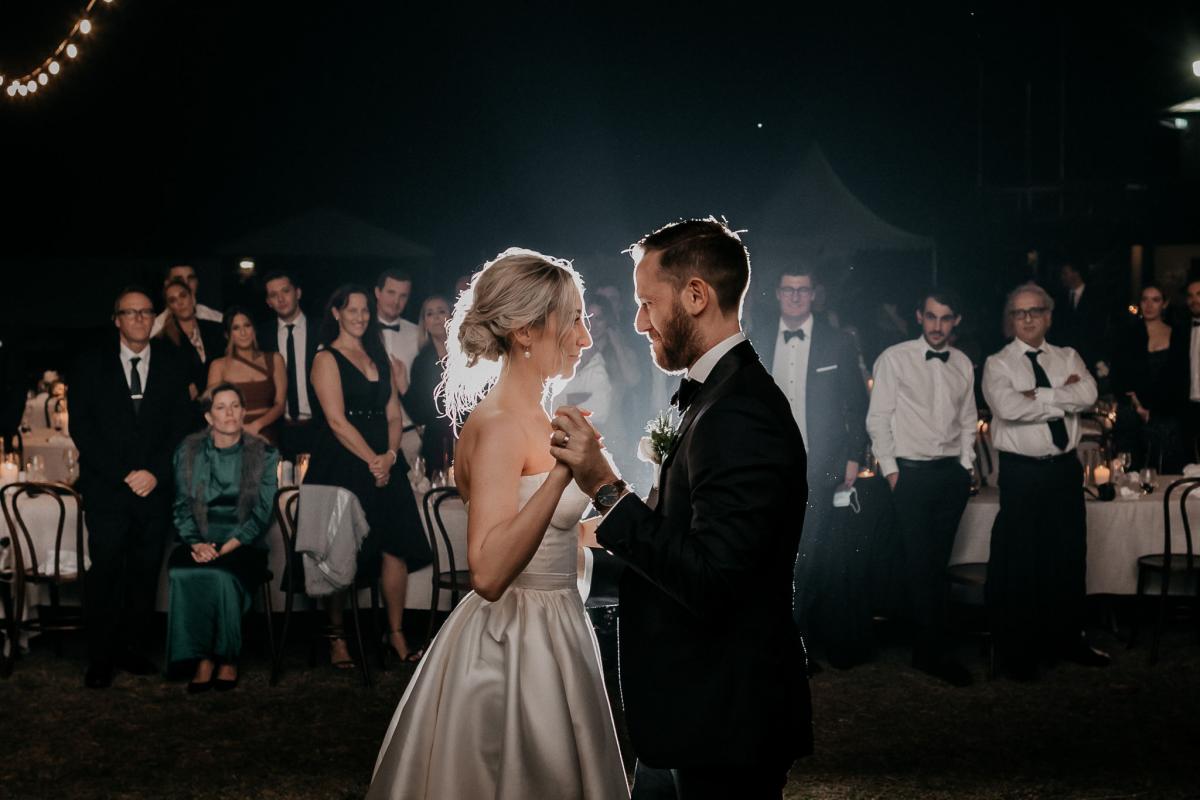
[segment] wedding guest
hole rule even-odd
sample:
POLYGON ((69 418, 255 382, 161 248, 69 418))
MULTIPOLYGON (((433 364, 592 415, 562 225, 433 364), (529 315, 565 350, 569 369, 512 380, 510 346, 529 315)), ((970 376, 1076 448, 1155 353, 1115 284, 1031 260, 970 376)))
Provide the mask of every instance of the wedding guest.
MULTIPOLYGON (((164 289, 172 281, 178 279, 185 282, 196 300, 195 314, 198 319, 221 324, 223 317, 221 312, 198 302, 199 280, 193 267, 189 265, 175 265, 168 268, 163 281, 164 289)), ((156 318, 151 332, 152 336, 159 335, 170 313, 170 308, 163 310, 156 318)))
POLYGON ((1116 344, 1112 376, 1115 395, 1126 400, 1126 406, 1119 411, 1114 437, 1119 450, 1133 453, 1136 467, 1151 466, 1165 473, 1181 473, 1185 458, 1182 418, 1188 390, 1190 334, 1172 327, 1165 320, 1168 304, 1160 287, 1148 284, 1142 291, 1139 304, 1140 318, 1126 329, 1116 344))
POLYGON ((1081 356, 1089 369, 1094 372, 1098 362, 1107 359, 1107 322, 1106 303, 1096 287, 1090 288, 1084 279, 1084 270, 1080 261, 1068 260, 1061 265, 1059 277, 1063 292, 1056 303, 1057 312, 1054 326, 1047 334, 1048 339, 1055 345, 1074 348, 1081 356))
POLYGON ((186 437, 173 456, 175 481, 174 524, 180 541, 169 557, 169 600, 166 654, 167 665, 195 662, 194 676, 188 686, 188 693, 234 689, 238 681, 238 658, 241 648, 241 618, 250 608, 254 592, 267 577, 268 548, 265 534, 270 523, 276 488, 277 451, 261 439, 247 433, 244 420, 247 413, 242 390, 230 381, 216 384, 203 402, 208 429, 186 437))
POLYGON ((412 294, 412 278, 406 273, 397 269, 388 269, 381 273, 377 280, 374 293, 378 316, 378 322, 386 352, 392 361, 403 365, 403 370, 396 369, 394 376, 400 396, 407 393, 412 364, 419 350, 420 332, 419 326, 401 317, 412 294))
POLYGON ((999 457, 999 511, 992 532, 986 589, 986 597, 1000 668, 1015 680, 1036 680, 1040 658, 1059 657, 1089 666, 1106 666, 1110 657, 1089 645, 1084 632, 1086 589, 1086 520, 1082 468, 1075 451, 1080 439, 1080 414, 1093 406, 1097 396, 1096 384, 1076 350, 1049 345, 1044 338, 1051 325, 1054 301, 1040 286, 1027 282, 1009 294, 1004 312, 1015 338, 985 361, 982 393, 992 413, 991 436, 999 457))
POLYGON ((419 316, 421 323, 421 347, 414 361, 412 378, 406 402, 415 424, 423 426, 421 454, 424 461, 427 476, 448 469, 454 459, 455 437, 450 421, 442 412, 442 406, 435 396, 444 378, 443 362, 447 354, 447 322, 450 316, 450 305, 441 295, 432 295, 422 303, 419 316))
POLYGON ((145 676, 158 670, 144 653, 147 628, 154 600, 163 547, 169 535, 172 488, 171 456, 191 421, 187 373, 169 342, 149 337, 155 311, 149 295, 130 287, 118 293, 112 314, 118 336, 83 356, 73 371, 71 433, 79 453, 79 489, 86 498, 85 513, 91 566, 85 578, 89 666, 84 680, 87 687, 102 688, 111 685, 114 667, 145 676))
POLYGON ((916 314, 922 337, 886 348, 874 364, 872 390, 866 424, 880 469, 892 489, 904 573, 915 631, 912 665, 957 687, 971 684, 970 672, 948 654, 945 627, 946 568, 969 493, 978 417, 974 393, 974 370, 969 358, 948 343, 961 318, 961 302, 952 292, 936 289, 926 293, 916 314))
POLYGON ((1193 279, 1186 285, 1186 303, 1190 318, 1188 350, 1188 377, 1187 400, 1185 414, 1186 438, 1186 459, 1191 463, 1200 462, 1200 280, 1193 279))
POLYGON ((276 422, 282 417, 287 393, 286 370, 283 360, 277 353, 260 351, 253 322, 248 312, 240 307, 231 307, 225 314, 224 328, 228 343, 225 355, 215 359, 210 366, 207 383, 208 390, 225 382, 235 385, 241 393, 244 416, 244 431, 248 434, 261 437, 274 446, 277 442, 276 422))
POLYGON ((315 438, 314 416, 319 412, 319 405, 309 379, 313 361, 320 345, 319 320, 307 317, 300 306, 302 290, 291 273, 284 271, 272 271, 265 277, 266 301, 275 316, 260 326, 257 332, 257 342, 264 352, 275 352, 282 356, 285 369, 285 410, 279 421, 278 442, 282 457, 293 462, 299 453, 311 453, 315 438))
POLYGON ((163 290, 167 306, 167 316, 158 337, 166 339, 177 349, 179 355, 187 366, 191 395, 194 400, 207 386, 209 364, 225 351, 225 335, 220 323, 199 319, 196 314, 196 307, 193 291, 183 279, 173 277, 163 290))
POLYGON ((859 358, 852 339, 813 315, 813 299, 816 286, 814 271, 802 264, 785 267, 776 284, 777 323, 763 325, 756 345, 764 363, 787 398, 805 444, 809 493, 795 569, 794 619, 802 634, 811 635, 822 593, 823 577, 821 554, 831 519, 833 494, 853 487, 867 440, 865 421, 868 399, 858 366, 859 358))
MULTIPOLYGON (((358 579, 380 578, 388 619, 388 645, 404 660, 419 658, 420 653, 410 653, 401 627, 408 574, 433 561, 407 477, 409 466, 399 451, 402 423, 401 408, 391 376, 391 362, 382 345, 375 309, 365 288, 344 285, 332 294, 322 319, 321 341, 325 348, 315 356, 311 379, 322 410, 322 419, 306 479, 307 483, 340 486, 351 490, 362 504, 370 529, 358 557, 358 579)), ((331 659, 338 668, 353 668, 344 637, 338 636, 331 642, 331 659)), ((336 631, 342 627, 342 598, 336 595, 330 607, 330 621, 336 631)))

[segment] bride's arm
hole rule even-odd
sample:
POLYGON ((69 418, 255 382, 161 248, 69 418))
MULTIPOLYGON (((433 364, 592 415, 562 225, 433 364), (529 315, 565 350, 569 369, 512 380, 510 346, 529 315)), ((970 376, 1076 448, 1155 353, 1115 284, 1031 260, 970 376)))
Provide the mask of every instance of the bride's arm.
POLYGON ((517 508, 519 485, 527 445, 522 429, 498 417, 483 421, 470 462, 471 494, 468 516, 468 561, 473 589, 488 601, 496 601, 528 563, 541 543, 563 491, 571 480, 570 470, 558 462, 543 484, 519 512, 517 508))

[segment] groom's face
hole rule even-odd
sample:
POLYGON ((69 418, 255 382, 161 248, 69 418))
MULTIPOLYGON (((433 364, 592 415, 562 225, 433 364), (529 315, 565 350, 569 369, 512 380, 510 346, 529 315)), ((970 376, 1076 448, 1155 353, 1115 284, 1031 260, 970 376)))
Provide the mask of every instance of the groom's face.
POLYGON ((663 274, 660 264, 661 253, 650 251, 645 253, 635 268, 634 279, 638 310, 635 323, 636 330, 650 340, 652 357, 658 367, 666 372, 677 372, 687 369, 702 354, 696 324, 680 302, 679 293, 670 279, 663 274))

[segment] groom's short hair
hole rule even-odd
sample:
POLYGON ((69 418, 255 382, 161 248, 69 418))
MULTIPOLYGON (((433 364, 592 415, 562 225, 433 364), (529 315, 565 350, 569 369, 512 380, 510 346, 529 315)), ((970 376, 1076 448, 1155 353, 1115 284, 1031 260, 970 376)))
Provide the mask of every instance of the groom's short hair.
POLYGON ((646 252, 652 251, 660 253, 660 263, 663 271, 677 288, 694 276, 699 277, 714 288, 719 307, 723 314, 738 313, 749 281, 750 265, 748 252, 737 233, 731 230, 726 223, 713 217, 698 220, 687 220, 668 224, 641 239, 628 249, 635 261, 640 261, 646 252))

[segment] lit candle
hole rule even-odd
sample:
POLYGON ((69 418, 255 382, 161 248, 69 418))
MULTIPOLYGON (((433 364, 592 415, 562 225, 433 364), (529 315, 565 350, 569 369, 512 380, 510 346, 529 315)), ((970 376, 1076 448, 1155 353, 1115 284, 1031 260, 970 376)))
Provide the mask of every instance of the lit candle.
POLYGON ((1110 469, 1102 464, 1095 467, 1093 474, 1094 481, 1097 486, 1109 483, 1111 475, 1110 469))
POLYGON ((16 464, 11 462, 0 463, 0 485, 6 485, 17 481, 18 477, 18 468, 16 464))

